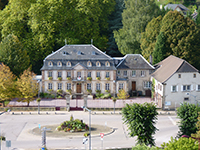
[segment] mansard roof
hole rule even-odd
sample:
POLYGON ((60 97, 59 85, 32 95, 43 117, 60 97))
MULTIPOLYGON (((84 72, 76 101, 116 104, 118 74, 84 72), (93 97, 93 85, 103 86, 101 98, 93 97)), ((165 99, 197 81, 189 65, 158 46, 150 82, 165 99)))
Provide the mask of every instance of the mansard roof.
POLYGON ((140 54, 127 54, 121 61, 117 66, 117 69, 132 69, 136 70, 139 69, 137 70, 141 69, 139 70, 148 69, 156 69, 140 54))
POLYGON ((80 64, 83 66, 87 69, 92 70, 116 70, 113 58, 104 53, 93 45, 66 45, 49 55, 44 59, 44 63, 42 68, 40 69, 43 70, 69 70, 74 69, 72 68, 78 64, 80 64), (96 64, 97 60, 98 61, 101 63, 101 67, 97 67, 96 64), (58 60, 59 61, 62 63, 62 66, 58 67, 57 64, 58 60), (67 61, 71 63, 71 66, 69 67, 66 66, 67 61), (110 67, 105 66, 106 61, 110 63, 110 67), (92 66, 87 66, 88 61, 92 62, 92 66), (49 66, 48 63, 51 62, 53 63, 53 66, 49 66))

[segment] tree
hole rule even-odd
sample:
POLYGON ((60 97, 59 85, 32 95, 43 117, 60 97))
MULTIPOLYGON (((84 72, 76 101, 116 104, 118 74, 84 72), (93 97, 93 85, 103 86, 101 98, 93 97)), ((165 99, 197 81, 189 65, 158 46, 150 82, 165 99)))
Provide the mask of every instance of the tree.
POLYGON ((0 100, 3 104, 3 107, 4 105, 5 107, 4 102, 8 100, 12 100, 17 94, 17 90, 14 82, 15 78, 15 77, 10 70, 10 68, 2 63, 0 65, 0 100))
POLYGON ((200 107, 197 105, 193 104, 183 103, 177 110, 177 115, 180 119, 179 128, 178 137, 181 137, 182 135, 186 135, 190 136, 192 133, 196 133, 197 129, 196 124, 198 120, 197 117, 198 119, 198 112, 200 111, 200 107))
POLYGON ((113 31, 117 31, 123 27, 122 22, 122 13, 124 9, 124 0, 115 0, 116 3, 115 8, 115 9, 109 17, 108 23, 109 21, 109 26, 108 30, 109 28, 108 39, 108 47, 106 51, 108 55, 115 56, 121 56, 123 55, 119 52, 118 47, 116 43, 114 38, 114 34, 113 31))
POLYGON ((34 80, 36 75, 32 72, 31 73, 30 68, 27 69, 27 71, 26 69, 17 81, 16 80, 18 88, 21 93, 21 99, 18 101, 27 102, 27 106, 29 106, 29 103, 35 99, 35 97, 38 93, 39 87, 37 81, 38 80, 34 80))
POLYGON ((200 8, 199 6, 197 13, 196 24, 199 25, 200 25, 200 8))
POLYGON ((157 17, 161 12, 161 11, 157 5, 156 6, 155 0, 132 0, 129 0, 125 1, 125 8, 123 11, 122 16, 122 20, 123 28, 119 30, 114 32, 114 36, 120 52, 123 54, 141 53, 140 45, 141 33, 144 32, 147 23, 153 19, 153 17, 157 17))
POLYGON ((118 91, 120 92, 117 94, 119 100, 120 99, 125 100, 126 99, 130 96, 129 95, 125 90, 122 89, 118 91))
POLYGON ((12 72, 17 76, 18 76, 26 69, 30 66, 30 60, 28 54, 27 56, 27 52, 24 48, 22 44, 17 37, 12 34, 4 38, 0 44, 0 61, 2 62, 9 67, 12 72))
POLYGON ((171 136, 171 141, 170 139, 169 143, 164 143, 161 145, 164 150, 184 150, 182 149, 189 150, 198 150, 198 142, 194 139, 190 138, 186 138, 182 137, 178 139, 173 139, 171 136))
POLYGON ((153 137, 153 133, 154 135, 157 129, 155 126, 155 122, 157 119, 158 111, 157 113, 155 104, 151 103, 137 104, 139 103, 134 103, 132 104, 126 104, 126 108, 125 106, 122 110, 122 115, 124 123, 127 124, 130 136, 132 137, 137 136, 137 144, 143 144, 153 146, 155 145, 155 141, 153 137))
MULTIPOLYGON (((197 68, 200 68, 200 62, 198 61, 200 56, 200 50, 199 52, 200 45, 198 44, 200 41, 200 30, 198 26, 196 25, 194 21, 189 18, 183 16, 183 15, 176 11, 169 11, 162 19, 160 24, 161 24, 159 32, 163 32, 164 35, 166 39, 165 46, 166 52, 165 56, 173 55, 178 57, 184 59, 197 68)), ((148 56, 146 55, 144 56, 147 60, 151 53, 153 53, 153 49, 149 49, 146 47, 142 47, 142 54, 143 54, 148 51, 148 56)), ((149 39, 151 43, 152 44, 157 42, 154 40, 149 39)), ((150 29, 146 29, 146 30, 150 30, 151 28, 150 29)), ((149 33, 144 33, 147 34, 149 33)))
POLYGON ((165 60, 166 51, 166 47, 165 45, 166 39, 163 32, 159 32, 161 33, 157 36, 157 42, 156 40, 155 48, 153 52, 153 64, 155 64, 163 60, 164 58, 165 60))

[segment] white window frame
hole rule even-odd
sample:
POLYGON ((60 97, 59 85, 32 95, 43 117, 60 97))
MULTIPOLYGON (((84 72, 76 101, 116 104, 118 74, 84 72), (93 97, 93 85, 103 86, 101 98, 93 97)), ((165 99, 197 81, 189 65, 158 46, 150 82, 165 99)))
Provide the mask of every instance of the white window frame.
POLYGON ((132 70, 132 77, 136 77, 136 70, 132 70))
POLYGON ((124 83, 119 83, 119 90, 123 89, 124 87, 124 83))
POLYGON ((143 69, 141 72, 141 77, 145 77, 145 71, 143 69))
POLYGON ((172 85, 171 88, 171 92, 178 92, 178 85, 172 85))
POLYGON ((67 77, 71 77, 71 72, 69 70, 67 73, 67 77))
POLYGON ((101 67, 101 64, 98 60, 96 63, 96 67, 101 67))
POLYGON ((151 88, 151 82, 149 81, 144 81, 144 88, 151 88))
POLYGON ((193 90, 192 89, 192 85, 182 85, 181 87, 181 91, 185 92, 193 90))
POLYGON ((81 77, 81 71, 78 71, 77 73, 77 77, 81 77))
POLYGON ((71 83, 67 83, 67 90, 71 90, 71 83))
POLYGON ((66 64, 67 67, 71 67, 71 62, 68 61, 66 64))
POLYGON ((96 90, 101 90, 101 87, 100 83, 96 83, 96 90))
POLYGON ((52 77, 52 73, 53 75, 52 71, 49 71, 48 73, 48 77, 52 77))
POLYGON ((110 64, 107 60, 106 65, 106 67, 110 67, 110 64))
POLYGON ((57 88, 58 90, 62 90, 62 83, 58 83, 58 87, 57 88))
POLYGON ((92 88, 91 87, 91 83, 87 83, 87 90, 91 90, 92 88))
POLYGON ((57 77, 62 77, 62 73, 63 72, 59 71, 58 70, 57 77))
POLYGON ((48 66, 51 67, 53 67, 53 62, 49 61, 51 62, 48 62, 48 66))
POLYGON ((48 83, 48 89, 50 90, 51 89, 52 91, 53 85, 52 83, 48 83))
POLYGON ((87 77, 91 77, 91 72, 88 72, 87 77))
POLYGON ((62 62, 58 61, 57 64, 58 67, 62 67, 62 62))
POLYGON ((199 84, 197 85, 196 86, 196 91, 200 91, 200 84, 199 84))
POLYGON ((96 72, 96 77, 100 77, 100 72, 96 72))
POLYGON ((87 63, 88 68, 89 67, 93 66, 92 65, 92 64, 89 60, 87 63))
POLYGON ((110 85, 111 84, 107 83, 105 85, 105 90, 110 90, 110 85))
POLYGON ((106 72, 106 78, 110 77, 110 72, 106 72))

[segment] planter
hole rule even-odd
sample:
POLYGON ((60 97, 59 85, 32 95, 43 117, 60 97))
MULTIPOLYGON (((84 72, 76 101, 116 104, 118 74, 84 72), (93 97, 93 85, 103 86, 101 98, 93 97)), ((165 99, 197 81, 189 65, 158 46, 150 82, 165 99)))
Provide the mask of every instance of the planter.
POLYGON ((71 80, 71 77, 67 77, 67 80, 71 80))
POLYGON ((92 80, 92 77, 87 77, 87 80, 90 81, 92 80))
POLYGON ((110 77, 106 77, 106 80, 110 80, 110 77))
POLYGON ((52 77, 48 77, 48 80, 52 80, 53 78, 52 77))
POLYGON ((72 91, 73 90, 69 89, 65 91, 70 94, 70 96, 72 91))
POLYGON ((105 92, 110 93, 110 90, 105 90, 105 92))
POLYGON ((102 79, 100 77, 96 77, 97 81, 98 80, 102 79))
POLYGON ((60 77, 56 78, 60 81, 62 80, 62 77, 60 77))

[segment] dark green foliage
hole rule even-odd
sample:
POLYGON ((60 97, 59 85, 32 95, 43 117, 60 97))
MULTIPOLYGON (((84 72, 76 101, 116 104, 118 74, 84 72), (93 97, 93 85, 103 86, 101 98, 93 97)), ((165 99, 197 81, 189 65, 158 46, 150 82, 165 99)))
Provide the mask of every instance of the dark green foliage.
POLYGON ((180 131, 179 131, 177 136, 180 137, 183 135, 187 135, 189 136, 194 133, 196 133, 197 129, 196 124, 198 120, 197 117, 198 119, 198 112, 200 111, 200 107, 197 105, 193 104, 183 103, 177 110, 177 115, 180 119, 179 128, 180 131))
POLYGON ((59 131, 71 132, 75 132, 88 131, 89 129, 88 125, 82 122, 81 120, 77 119, 73 120, 75 119, 71 119, 74 117, 72 115, 70 118, 70 121, 65 121, 58 126, 57 129, 59 131))
POLYGON ((157 36, 157 42, 156 40, 155 48, 153 52, 153 64, 155 64, 163 60, 164 58, 165 60, 166 50, 166 45, 165 47, 166 40, 165 36, 163 32, 159 32, 161 33, 157 36))
POLYGON ((155 145, 155 140, 153 137, 153 133, 154 135, 157 129, 155 126, 155 122, 157 119, 158 112, 156 111, 156 107, 155 105, 151 103, 147 103, 141 104, 134 103, 132 104, 126 104, 126 108, 125 106, 122 110, 123 120, 125 124, 127 124, 130 133, 129 133, 131 137, 137 136, 137 144, 143 144, 152 146, 155 145))
POLYGON ((131 149, 134 150, 161 150, 161 148, 156 147, 152 146, 154 147, 149 147, 144 144, 140 145, 137 145, 131 149))
POLYGON ((199 7, 197 12, 198 14, 196 20, 196 24, 199 25, 200 25, 200 7, 199 7))
POLYGON ((182 137, 178 139, 173 139, 173 137, 171 137, 171 141, 167 142, 169 143, 164 143, 161 145, 164 150, 198 150, 198 144, 197 140, 190 138, 186 138, 182 137))
POLYGON ((8 0, 0 0, 0 10, 4 9, 7 4, 8 4, 8 0))
POLYGON ((141 33, 145 30, 147 23, 153 19, 153 17, 157 17, 161 12, 161 11, 157 5, 155 4, 155 0, 132 0, 129 0, 125 1, 125 8, 123 11, 122 15, 122 19, 123 27, 119 30, 114 32, 114 36, 120 52, 125 55, 126 54, 139 53, 141 52, 140 45, 141 33))
POLYGON ((30 63, 30 60, 26 50, 23 45, 16 36, 12 35, 9 35, 2 40, 0 44, 0 62, 2 62, 9 67, 12 72, 17 76, 19 76, 25 70, 29 67, 30 63))
POLYGON ((113 31, 118 31, 121 27, 122 29, 122 14, 125 4, 124 5, 124 0, 115 0, 116 3, 114 12, 109 16, 109 22, 108 20, 109 26, 109 33, 108 38, 109 36, 108 43, 108 47, 106 51, 107 53, 108 54, 112 56, 121 56, 123 55, 119 52, 118 47, 116 43, 114 38, 114 34, 113 31))
MULTIPOLYGON (((162 19, 162 20, 158 19, 156 20, 158 21, 152 20, 153 21, 154 21, 153 25, 150 21, 151 26, 146 26, 150 28, 145 30, 145 32, 151 30, 153 26, 158 26, 157 24, 159 20, 160 20, 160 27, 157 27, 157 31, 152 35, 157 35, 157 33, 163 32, 164 35, 166 39, 165 46, 166 52, 165 56, 173 55, 186 60, 187 61, 198 69, 200 68, 200 60, 199 62, 200 57, 200 53, 199 48, 200 50, 200 45, 197 43, 200 43, 200 30, 199 28, 194 21, 187 17, 184 17, 183 15, 176 11, 169 11, 162 19)), ((147 46, 142 46, 142 54, 149 54, 144 56, 147 60, 152 53, 153 53, 153 48, 149 49, 147 44, 147 46)), ((150 42, 152 46, 154 42, 155 43, 157 42, 153 39, 155 39, 155 36, 150 37, 145 40, 149 40, 149 44, 150 42)), ((147 35, 152 32, 148 32, 144 34, 147 35)))

